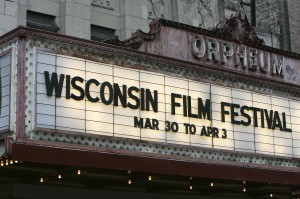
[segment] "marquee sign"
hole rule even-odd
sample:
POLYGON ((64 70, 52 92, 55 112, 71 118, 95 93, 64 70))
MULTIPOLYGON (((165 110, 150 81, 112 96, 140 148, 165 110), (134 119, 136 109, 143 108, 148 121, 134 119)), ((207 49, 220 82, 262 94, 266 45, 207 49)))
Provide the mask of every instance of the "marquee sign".
POLYGON ((38 52, 37 60, 36 128, 43 128, 120 137, 205 147, 290 156, 300 156, 300 102, 298 101, 231 88, 184 79, 177 78, 161 74, 98 63, 72 57, 42 52, 38 52))

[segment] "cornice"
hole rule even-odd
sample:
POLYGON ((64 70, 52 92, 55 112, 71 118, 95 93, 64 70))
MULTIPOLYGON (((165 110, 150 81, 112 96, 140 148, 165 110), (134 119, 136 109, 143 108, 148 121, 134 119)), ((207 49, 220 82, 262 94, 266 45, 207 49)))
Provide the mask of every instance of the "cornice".
MULTIPOLYGON (((265 87, 269 87, 275 90, 289 93, 295 97, 300 97, 300 86, 282 82, 265 77, 261 77, 244 74, 244 73, 229 71, 224 68, 220 68, 219 66, 209 66, 197 64, 172 58, 162 56, 139 51, 132 49, 109 44, 106 43, 93 41, 55 33, 19 26, 19 27, 11 31, 0 37, 0 45, 19 37, 28 37, 53 41, 71 45, 74 45, 99 51, 103 53, 108 54, 116 55, 124 57, 129 57, 136 60, 143 60, 149 63, 149 62, 154 63, 158 65, 171 65, 169 66, 195 71, 202 74, 203 77, 207 77, 209 75, 215 78, 217 83, 222 83, 222 79, 229 81, 238 83, 243 82, 248 86, 247 90, 254 90, 259 85, 265 87)), ((169 21, 160 19, 156 22, 168 23, 172 23, 169 21)), ((173 23, 178 25, 178 22, 171 22, 173 23)), ((297 55, 300 60, 300 55, 297 54, 297 55)), ((208 29, 204 31, 209 32, 208 29)), ((139 34, 145 34, 144 32, 139 34)))

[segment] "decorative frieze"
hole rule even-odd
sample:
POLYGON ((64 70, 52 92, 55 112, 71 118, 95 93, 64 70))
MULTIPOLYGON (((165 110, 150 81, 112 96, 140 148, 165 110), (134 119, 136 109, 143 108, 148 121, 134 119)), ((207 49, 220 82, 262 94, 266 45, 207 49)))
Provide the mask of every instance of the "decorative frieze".
POLYGON ((92 6, 104 8, 104 9, 115 10, 116 4, 115 0, 93 0, 92 2, 92 6))

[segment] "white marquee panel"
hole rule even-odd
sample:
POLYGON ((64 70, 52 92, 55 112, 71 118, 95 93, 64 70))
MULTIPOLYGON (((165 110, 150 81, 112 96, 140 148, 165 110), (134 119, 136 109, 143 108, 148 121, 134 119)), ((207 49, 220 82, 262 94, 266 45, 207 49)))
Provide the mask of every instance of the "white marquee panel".
POLYGON ((10 81, 11 67, 11 54, 8 54, 1 57, 0 58, 0 80, 1 82, 0 87, 1 91, 0 102, 0 132, 4 131, 9 130, 10 118, 10 93, 11 85, 10 81))
MULTIPOLYGON (((169 76, 161 74, 94 62, 82 59, 42 52, 39 52, 37 58, 37 97, 36 127, 103 135, 162 142, 212 148, 240 151, 252 152, 275 155, 300 157, 300 102, 295 100, 247 91, 184 79, 169 76), (104 82, 118 83, 121 87, 124 83, 128 87, 133 86, 148 89, 152 92, 158 90, 158 112, 126 108, 120 106, 106 105, 101 102, 93 103, 86 99, 79 101, 65 98, 65 86, 61 98, 50 97, 46 96, 46 91, 44 71, 57 72, 58 76, 62 74, 81 77, 86 80, 95 79, 99 81, 100 85, 104 82), (258 127, 253 127, 253 121, 250 126, 236 125, 231 124, 231 115, 225 115, 225 122, 221 122, 221 102, 225 102, 277 111, 286 113, 287 128, 292 128, 292 133, 267 128, 267 123, 263 129, 258 121, 258 127), (171 115, 171 92, 192 97, 192 113, 197 113, 198 97, 202 98, 203 102, 207 99, 211 100, 211 111, 212 120, 187 117, 183 117, 182 99, 177 98, 176 102, 181 103, 181 107, 175 107, 176 115, 171 115), (158 130, 140 128, 134 127, 134 116, 141 118, 157 119, 159 123, 158 130), (219 138, 200 136, 203 127, 217 127, 219 131, 219 138), (166 121, 175 122, 180 126, 178 132, 165 132, 166 121), (194 124, 197 130, 195 135, 186 134, 184 123, 194 124), (223 129, 227 129, 227 139, 221 138, 223 129)), ((92 85, 90 90, 93 97, 99 96, 99 86, 92 85)), ((246 119, 241 116, 236 116, 236 120, 246 119)), ((77 84, 84 87, 85 82, 77 84)), ((251 115, 252 111, 244 111, 251 115)), ((106 98, 109 93, 106 89, 106 98)), ((257 118, 260 122, 260 113, 257 118)), ((230 111, 230 106, 225 108, 230 111)), ((132 99, 128 98, 129 101, 134 102, 132 99)))

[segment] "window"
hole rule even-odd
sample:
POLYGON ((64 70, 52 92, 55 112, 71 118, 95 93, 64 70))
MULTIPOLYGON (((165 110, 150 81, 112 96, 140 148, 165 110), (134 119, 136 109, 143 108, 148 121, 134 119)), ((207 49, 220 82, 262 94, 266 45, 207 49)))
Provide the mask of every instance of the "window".
POLYGON ((45 14, 31 11, 27 11, 27 27, 35 28, 53 32, 58 32, 59 28, 56 23, 55 20, 55 16, 45 14))
POLYGON ((94 25, 91 25, 91 40, 100 41, 101 41, 114 38, 115 34, 115 30, 113 29, 108 28, 94 25))

